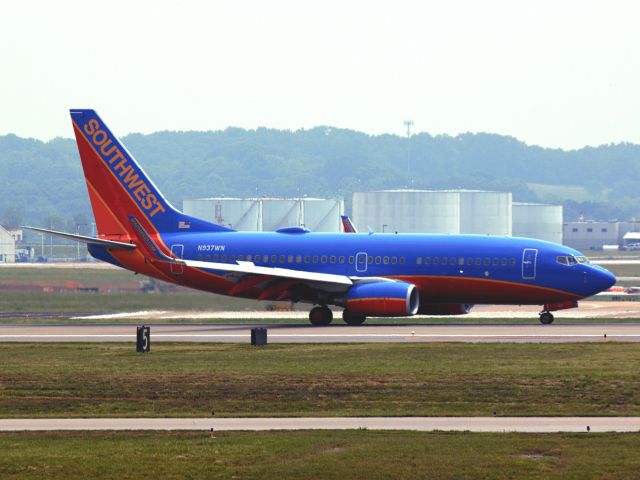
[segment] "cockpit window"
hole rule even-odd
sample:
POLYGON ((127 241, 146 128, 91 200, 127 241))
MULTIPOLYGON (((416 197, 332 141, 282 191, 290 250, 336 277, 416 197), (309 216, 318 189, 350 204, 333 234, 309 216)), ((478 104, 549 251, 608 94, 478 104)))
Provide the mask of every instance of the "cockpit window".
POLYGON ((557 256, 556 261, 561 264, 564 265, 572 266, 577 264, 588 263, 588 259, 586 257, 582 256, 578 256, 576 257, 568 255, 569 256, 557 256))

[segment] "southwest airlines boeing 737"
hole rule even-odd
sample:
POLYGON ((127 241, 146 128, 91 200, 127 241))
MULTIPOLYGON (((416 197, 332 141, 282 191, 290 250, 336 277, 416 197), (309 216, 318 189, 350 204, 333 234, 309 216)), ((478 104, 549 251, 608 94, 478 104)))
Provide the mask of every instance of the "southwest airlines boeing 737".
POLYGON ((97 238, 35 228, 39 231, 86 243, 92 256, 120 267, 165 281, 218 294, 262 300, 285 300, 315 305, 308 316, 313 325, 327 325, 333 320, 331 306, 342 307, 344 321, 351 325, 362 324, 367 317, 412 316, 418 314, 454 315, 467 313, 474 304, 541 305, 540 322, 553 322, 552 311, 576 307, 579 299, 591 296, 612 286, 616 279, 609 271, 591 263, 579 252, 561 245, 535 239, 466 235, 357 233, 350 227, 351 233, 313 233, 302 227, 282 228, 274 232, 241 232, 183 214, 171 205, 94 110, 78 109, 70 112, 80 157, 97 228, 97 238))

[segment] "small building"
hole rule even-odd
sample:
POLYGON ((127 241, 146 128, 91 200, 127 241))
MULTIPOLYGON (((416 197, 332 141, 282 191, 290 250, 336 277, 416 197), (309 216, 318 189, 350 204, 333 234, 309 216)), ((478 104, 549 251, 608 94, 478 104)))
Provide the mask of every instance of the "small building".
MULTIPOLYGON (((10 229, 0 224, 0 263, 14 263, 16 259, 16 229, 10 229)), ((22 235, 22 231, 20 229, 20 239, 22 235)))
POLYGON ((578 222, 568 222, 563 225, 563 238, 564 244, 581 251, 596 250, 602 250, 604 245, 615 245, 622 246, 624 234, 629 231, 630 227, 629 222, 622 222, 610 221, 606 222, 600 221, 580 221, 578 222))

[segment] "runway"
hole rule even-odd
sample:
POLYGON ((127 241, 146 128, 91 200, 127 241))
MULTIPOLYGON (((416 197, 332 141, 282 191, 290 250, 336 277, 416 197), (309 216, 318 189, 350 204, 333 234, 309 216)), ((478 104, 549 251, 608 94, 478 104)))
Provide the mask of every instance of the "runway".
MULTIPOLYGON (((225 324, 213 325, 191 324, 151 324, 151 342, 195 342, 250 343, 250 328, 263 325, 267 330, 269 343, 327 343, 404 342, 408 343, 429 342, 469 342, 564 343, 573 342, 640 341, 640 324, 632 323, 612 324, 500 325, 496 324, 472 325, 452 324, 446 325, 366 325, 355 327, 344 325, 316 327, 310 325, 272 324, 225 324)), ((110 324, 68 325, 0 325, 0 342, 135 342, 136 325, 110 324)))
POLYGON ((212 427, 214 431, 305 430, 334 430, 357 429, 386 430, 494 432, 520 432, 541 433, 564 432, 640 432, 640 417, 317 417, 305 418, 297 417, 293 418, 108 418, 82 419, 0 419, 0 431, 102 430, 202 430, 209 431, 212 427))

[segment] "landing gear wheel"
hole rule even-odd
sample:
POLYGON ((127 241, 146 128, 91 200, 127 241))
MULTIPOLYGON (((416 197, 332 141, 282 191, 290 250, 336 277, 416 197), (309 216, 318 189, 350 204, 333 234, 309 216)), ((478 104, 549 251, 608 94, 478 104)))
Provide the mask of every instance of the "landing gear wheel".
POLYGON ((351 313, 348 309, 344 309, 342 315, 343 320, 346 324, 355 326, 356 325, 361 325, 366 319, 365 315, 351 313))
POLYGON ((328 307, 324 306, 317 306, 312 308, 309 314, 309 319, 311 324, 319 326, 328 325, 332 322, 333 318, 333 313, 328 307))
POLYGON ((545 325, 553 323, 554 319, 554 317, 552 313, 548 312, 542 312, 540 315, 540 322, 545 325))

